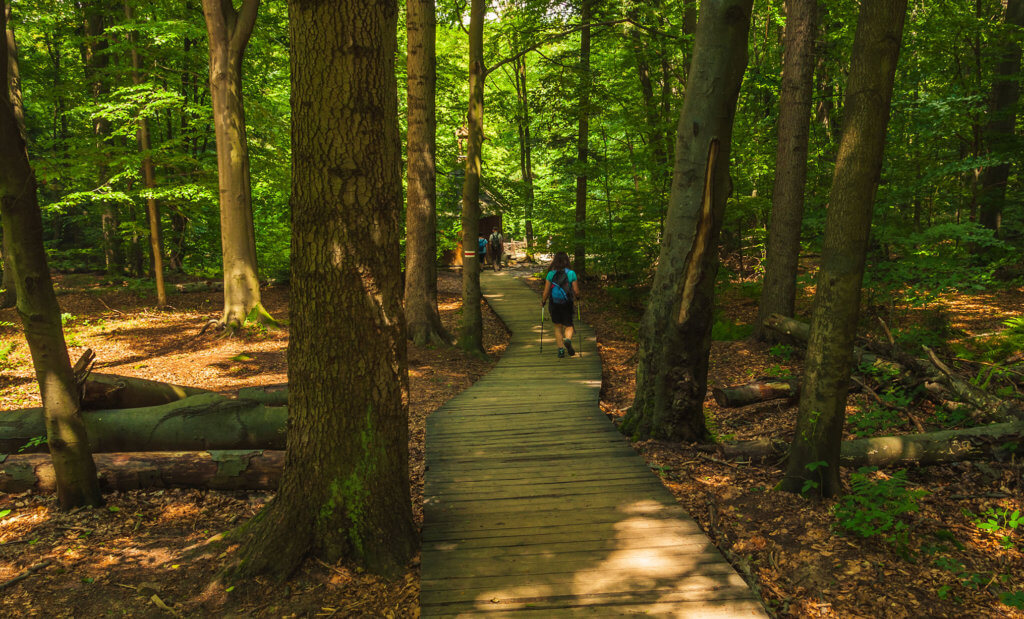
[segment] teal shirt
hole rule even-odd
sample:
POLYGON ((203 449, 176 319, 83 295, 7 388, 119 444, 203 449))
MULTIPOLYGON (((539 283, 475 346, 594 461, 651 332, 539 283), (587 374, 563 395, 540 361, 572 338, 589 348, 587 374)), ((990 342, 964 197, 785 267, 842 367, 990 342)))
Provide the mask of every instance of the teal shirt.
MULTIPOLYGON (((567 276, 568 284, 574 282, 578 280, 576 273, 572 270, 567 268, 565 271, 567 276)), ((553 278, 556 271, 553 270, 548 272, 546 276, 546 280, 550 282, 553 281, 553 278)))

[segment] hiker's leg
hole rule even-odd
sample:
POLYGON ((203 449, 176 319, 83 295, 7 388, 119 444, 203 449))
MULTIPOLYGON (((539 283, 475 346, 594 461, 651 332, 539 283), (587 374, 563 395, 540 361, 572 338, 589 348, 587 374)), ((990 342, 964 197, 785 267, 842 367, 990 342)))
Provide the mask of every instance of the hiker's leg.
POLYGON ((554 323, 554 329, 556 341, 561 348, 561 343, 563 339, 564 327, 563 325, 558 323, 554 323))
POLYGON ((564 332, 564 338, 571 340, 574 334, 574 326, 565 326, 563 330, 564 332))

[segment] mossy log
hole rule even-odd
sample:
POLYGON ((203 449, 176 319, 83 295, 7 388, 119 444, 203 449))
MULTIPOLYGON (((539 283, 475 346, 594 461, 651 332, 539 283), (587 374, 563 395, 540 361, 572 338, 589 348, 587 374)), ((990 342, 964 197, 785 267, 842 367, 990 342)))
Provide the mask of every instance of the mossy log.
POLYGON ((799 393, 799 382, 794 379, 784 379, 772 377, 766 377, 741 385, 713 388, 713 394, 716 401, 722 408, 730 408, 739 407, 755 403, 784 398, 796 398, 799 393))
MULTIPOLYGON (((1009 422, 965 429, 947 430, 920 434, 867 438, 842 442, 840 461, 841 465, 847 467, 875 466, 879 467, 916 465, 923 466, 958 461, 1001 458, 1019 450, 1024 443, 1024 422, 1009 422)), ((784 457, 788 449, 788 443, 770 439, 762 439, 717 447, 725 457, 747 459, 754 462, 774 461, 784 457)))
MULTIPOLYGON (((94 455, 101 488, 104 492, 133 490, 143 488, 188 487, 224 490, 271 490, 277 487, 283 467, 284 451, 232 450, 227 451, 123 453, 99 454, 94 455)), ((0 492, 13 493, 28 491, 49 492, 54 490, 54 475, 50 456, 46 454, 19 454, 0 457, 0 492)))
MULTIPOLYGON (((214 393, 203 393, 158 406, 82 412, 92 451, 96 453, 154 451, 194 451, 215 449, 284 449, 287 408, 282 406, 272 406, 250 399, 234 399, 214 393)), ((45 435, 43 416, 40 409, 28 409, 0 413, 0 453, 16 453, 32 440, 45 435)), ((46 451, 44 444, 30 448, 25 451, 46 451)))

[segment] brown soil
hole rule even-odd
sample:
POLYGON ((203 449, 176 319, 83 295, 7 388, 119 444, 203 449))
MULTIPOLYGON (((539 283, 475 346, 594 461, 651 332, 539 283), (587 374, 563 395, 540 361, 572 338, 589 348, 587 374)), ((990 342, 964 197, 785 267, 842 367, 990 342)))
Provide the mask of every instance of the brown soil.
MULTIPOLYGON (((404 578, 389 582, 348 566, 308 560, 294 577, 284 584, 259 581, 236 591, 220 592, 208 586, 228 558, 225 554, 192 556, 186 551, 243 522, 265 505, 273 493, 167 489, 110 494, 105 507, 60 513, 51 495, 0 495, 0 584, 36 566, 28 577, 0 590, 0 616, 97 616, 109 613, 142 616, 178 615, 187 616, 233 615, 277 617, 310 616, 410 617, 418 615, 418 561, 414 561, 404 578)), ((223 302, 220 293, 173 294, 169 310, 154 311, 151 299, 99 287, 99 280, 78 275, 57 280, 60 286, 84 291, 59 296, 62 310, 68 314, 66 333, 73 360, 88 346, 97 353, 99 371, 232 392, 241 387, 285 383, 288 330, 249 330, 237 338, 195 337, 205 321, 218 315, 223 302)), ((491 360, 475 360, 453 349, 409 347, 410 401, 410 460, 415 518, 422 521, 423 440, 426 416, 488 371, 508 343, 507 330, 484 304, 484 344, 491 360)), ((0 320, 0 411, 40 405, 27 348, 15 310, 2 310, 0 320), (5 357, 1 353, 9 343, 14 347, 5 357)), ((445 326, 456 331, 461 299, 459 275, 443 272, 439 278, 439 306, 445 326)), ((273 287, 264 292, 263 302, 275 318, 287 320, 287 287, 273 287)))

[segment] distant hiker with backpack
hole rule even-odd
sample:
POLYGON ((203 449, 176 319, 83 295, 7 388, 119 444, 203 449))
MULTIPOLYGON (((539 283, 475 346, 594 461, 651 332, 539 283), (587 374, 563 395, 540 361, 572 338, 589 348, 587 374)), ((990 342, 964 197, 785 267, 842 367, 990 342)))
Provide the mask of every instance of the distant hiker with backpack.
POLYGON ((484 232, 478 232, 478 239, 477 256, 482 270, 482 266, 484 265, 486 256, 487 248, 487 241, 484 232))
POLYGON ((574 332, 573 315, 575 302, 580 296, 578 278, 575 272, 569 269, 569 258, 565 252, 557 252, 547 272, 545 285, 541 301, 543 307, 550 298, 549 313, 555 330, 556 342, 563 344, 558 349, 558 357, 563 358, 567 351, 569 356, 574 356, 576 352, 572 343, 572 339, 574 332))
POLYGON ((501 261, 503 253, 503 236, 498 227, 494 227, 488 240, 488 244, 487 249, 492 266, 495 271, 500 271, 501 267, 501 261))

